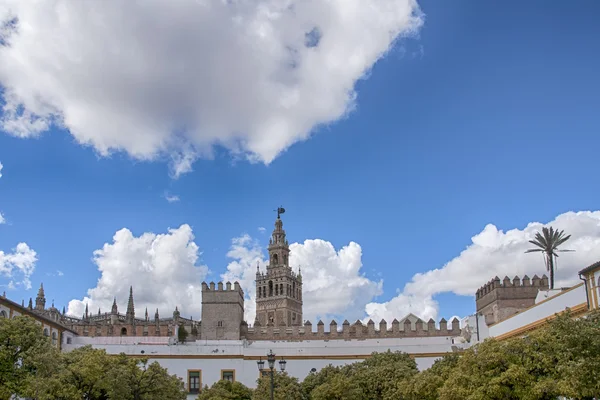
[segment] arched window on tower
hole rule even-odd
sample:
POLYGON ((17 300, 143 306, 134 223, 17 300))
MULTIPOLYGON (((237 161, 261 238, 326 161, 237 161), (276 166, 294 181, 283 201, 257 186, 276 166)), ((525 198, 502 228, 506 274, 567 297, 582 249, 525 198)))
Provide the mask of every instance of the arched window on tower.
POLYGON ((273 295, 273 282, 271 281, 270 280, 268 284, 269 290, 269 297, 272 297, 273 295))
POLYGON ((288 264, 288 259, 287 255, 283 255, 283 264, 286 265, 288 264))
POLYGON ((279 295, 279 291, 278 288, 279 290, 279 285, 276 284, 275 287, 275 296, 278 296, 279 295))
POLYGON ((273 265, 278 265, 278 256, 277 254, 273 254, 273 265))
POLYGON ((295 286, 295 282, 293 282, 292 285, 292 297, 295 298, 295 294, 296 290, 295 286))
POLYGON ((283 284, 280 284, 280 293, 282 296, 284 292, 283 289, 283 284))

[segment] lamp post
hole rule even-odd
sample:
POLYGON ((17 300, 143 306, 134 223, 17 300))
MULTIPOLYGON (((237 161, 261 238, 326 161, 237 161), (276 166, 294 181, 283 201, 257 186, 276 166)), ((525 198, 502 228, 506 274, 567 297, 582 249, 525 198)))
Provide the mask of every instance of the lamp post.
MULTIPOLYGON (((271 349, 267 355, 268 368, 270 372, 270 400, 274 400, 274 377, 276 357, 274 353, 273 353, 271 349)), ((284 373, 287 362, 283 358, 279 361, 280 371, 284 373)), ((262 373, 265 363, 261 358, 257 362, 258 370, 262 373)))

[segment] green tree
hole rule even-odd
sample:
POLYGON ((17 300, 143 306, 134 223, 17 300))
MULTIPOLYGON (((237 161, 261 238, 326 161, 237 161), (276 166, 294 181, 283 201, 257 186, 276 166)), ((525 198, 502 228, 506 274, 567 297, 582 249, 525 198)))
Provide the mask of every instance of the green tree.
POLYGON ((444 384, 450 374, 457 365, 459 358, 459 354, 450 354, 434 362, 431 368, 425 370, 415 375, 406 382, 402 382, 397 388, 396 397, 409 400, 436 400, 440 398, 439 390, 444 384))
POLYGON ((252 400, 253 390, 238 382, 232 382, 225 380, 221 380, 213 384, 209 389, 206 385, 200 393, 197 400, 252 400))
POLYGON ((188 335, 188 333, 182 323, 178 328, 178 341, 182 343, 187 339, 188 335))
POLYGON ((313 400, 361 400, 366 398, 364 393, 359 384, 353 378, 340 374, 335 374, 331 376, 329 380, 318 386, 311 392, 310 397, 313 400))
POLYGON ((23 396, 28 393, 32 375, 38 372, 42 375, 50 373, 47 367, 47 361, 58 356, 58 352, 51 344, 48 338, 43 335, 41 326, 32 318, 25 316, 18 316, 12 319, 6 318, 0 318, 0 399, 9 399, 13 394, 23 396))
MULTIPOLYGON (((274 400, 303 400, 304 398, 302 388, 297 378, 291 377, 285 372, 282 373, 274 372, 274 400)), ((253 394, 252 400, 270 400, 270 388, 271 382, 270 374, 267 374, 259 379, 257 387, 253 394)))
POLYGON ((319 386, 323 384, 328 382, 335 375, 340 374, 340 367, 335 367, 330 364, 317 372, 312 372, 305 378, 301 384, 302 388, 304 394, 307 399, 311 399, 311 394, 314 389, 319 386))
POLYGON ((569 312, 558 316, 545 327, 532 335, 532 344, 535 350, 545 352, 548 359, 554 365, 553 376, 560 390, 561 395, 576 399, 585 399, 600 398, 600 310, 595 310, 583 318, 573 319, 569 312))
POLYGON ((113 358, 113 367, 106 376, 109 383, 109 398, 123 400, 185 400, 187 395, 184 389, 183 381, 175 375, 169 375, 167 370, 156 361, 148 365, 148 360, 144 358, 131 358, 122 353, 119 357, 113 358))
POLYGON ((365 398, 376 400, 380 400, 395 399, 397 392, 397 385, 409 379, 418 373, 416 362, 407 353, 393 352, 389 351, 378 353, 374 353, 367 359, 361 362, 348 365, 341 369, 342 373, 358 383, 364 394, 365 398))
POLYGON ((573 250, 558 250, 558 247, 565 243, 572 235, 565 235, 563 230, 559 231, 555 230, 551 227, 550 228, 544 227, 541 232, 543 233, 537 232, 533 240, 528 241, 538 247, 536 248, 527 250, 525 253, 538 252, 542 252, 544 256, 546 267, 550 275, 550 289, 554 289, 554 277, 555 271, 554 262, 554 258, 558 256, 557 252, 567 252, 573 250))

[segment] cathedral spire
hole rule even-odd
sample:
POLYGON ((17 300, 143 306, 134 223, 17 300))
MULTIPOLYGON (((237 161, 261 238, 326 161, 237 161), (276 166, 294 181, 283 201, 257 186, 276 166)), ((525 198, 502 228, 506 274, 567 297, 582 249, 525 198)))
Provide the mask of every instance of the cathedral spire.
POLYGON ((85 319, 87 320, 89 318, 88 305, 86 302, 85 313, 85 319))
POLYGON ((28 305, 28 309, 32 310, 33 309, 32 298, 30 297, 28 305))
POLYGON ((149 319, 148 314, 148 310, 146 306, 145 313, 145 321, 148 321, 149 319))
POLYGON ((118 313, 118 309, 116 301, 116 297, 115 296, 113 303, 111 312, 114 314, 117 314, 118 313))
POLYGON ((43 311, 45 308, 45 295, 43 286, 43 282, 40 286, 36 299, 36 307, 35 305, 36 310, 43 311))
POLYGON ((134 307, 133 292, 132 286, 130 286, 130 292, 129 296, 127 309, 126 314, 126 320, 130 322, 133 322, 135 315, 134 307))

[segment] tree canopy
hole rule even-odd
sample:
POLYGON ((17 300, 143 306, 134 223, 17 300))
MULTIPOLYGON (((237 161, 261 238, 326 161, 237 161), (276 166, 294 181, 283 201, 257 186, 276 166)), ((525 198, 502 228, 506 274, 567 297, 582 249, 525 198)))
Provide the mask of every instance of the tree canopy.
POLYGON ((114 356, 109 355, 103 350, 94 349, 89 346, 79 348, 69 352, 60 353, 42 333, 41 325, 31 318, 20 316, 12 319, 0 318, 0 400, 10 399, 12 395, 38 400, 117 400, 184 400, 186 396, 181 379, 168 373, 158 362, 148 363, 147 359, 133 358, 124 355, 114 356))

